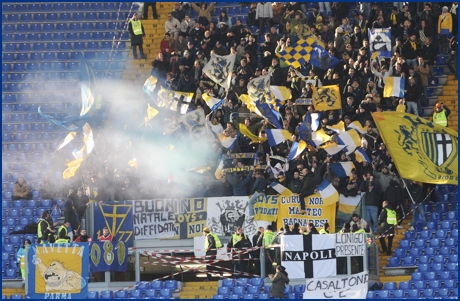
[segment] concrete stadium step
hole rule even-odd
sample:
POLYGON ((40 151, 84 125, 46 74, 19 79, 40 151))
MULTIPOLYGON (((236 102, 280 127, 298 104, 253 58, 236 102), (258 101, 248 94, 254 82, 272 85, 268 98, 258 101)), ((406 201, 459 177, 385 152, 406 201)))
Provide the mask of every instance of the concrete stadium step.
MULTIPOLYGON (((447 80, 445 85, 448 86, 453 86, 458 87, 458 80, 456 80, 452 78, 452 79, 447 80)), ((441 85, 441 82, 440 83, 441 85)))
POLYGON ((380 282, 384 283, 389 282, 397 282, 399 285, 399 282, 410 281, 411 279, 411 275, 406 275, 408 276, 386 276, 380 277, 380 282))
POLYGON ((441 95, 439 96, 458 96, 458 89, 457 91, 451 90, 443 90, 441 95))
POLYGON ((11 295, 19 294, 23 296, 23 299, 25 299, 25 289, 23 288, 2 288, 2 295, 8 296, 7 297, 9 300, 11 295))
POLYGON ((189 282, 185 283, 182 287, 182 291, 180 295, 180 299, 211 299, 217 293, 218 283, 217 281, 211 281, 209 282, 189 282))
POLYGON ((450 85, 442 87, 442 91, 458 91, 458 86, 456 85, 450 85))

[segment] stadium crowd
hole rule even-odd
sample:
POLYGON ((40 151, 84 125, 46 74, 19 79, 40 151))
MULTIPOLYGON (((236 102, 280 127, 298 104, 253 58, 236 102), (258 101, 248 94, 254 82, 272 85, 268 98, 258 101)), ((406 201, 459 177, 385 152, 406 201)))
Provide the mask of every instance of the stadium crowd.
MULTIPOLYGON (((209 159, 209 171, 194 176, 190 183, 177 183, 155 175, 151 165, 132 161, 132 155, 141 140, 134 127, 126 126, 120 131, 133 138, 126 142, 100 135, 95 136, 96 145, 91 155, 81 166, 75 176, 56 184, 48 177, 40 184, 41 198, 62 198, 70 200, 66 205, 75 216, 66 216, 66 220, 82 219, 90 199, 100 202, 175 197, 207 197, 260 194, 275 195, 279 193, 264 184, 277 181, 298 195, 312 194, 323 179, 327 179, 344 195, 353 196, 366 191, 366 205, 372 209, 372 231, 377 232, 377 211, 385 199, 402 214, 411 205, 405 201, 403 183, 371 117, 371 112, 393 110, 420 115, 422 107, 428 106, 427 89, 438 53, 451 53, 447 66, 456 75, 457 65, 457 3, 441 5, 441 11, 432 3, 396 3, 387 17, 382 3, 360 3, 360 12, 349 19, 350 3, 318 3, 310 14, 302 2, 241 3, 250 7, 246 25, 239 18, 234 25, 224 9, 218 16, 213 14, 214 4, 177 3, 164 25, 167 32, 161 42, 161 51, 152 63, 152 74, 164 88, 176 91, 195 93, 188 110, 204 110, 213 133, 233 137, 237 136, 241 122, 256 136, 266 137, 265 130, 275 128, 267 119, 232 117, 232 113, 250 113, 249 109, 238 97, 247 93, 247 82, 256 77, 269 74, 271 85, 284 86, 290 89, 292 96, 279 110, 282 120, 283 128, 291 133, 294 141, 299 139, 298 128, 306 115, 316 112, 313 106, 294 104, 298 97, 312 98, 312 82, 315 86, 339 84, 343 109, 323 112, 319 128, 334 137, 337 133, 328 127, 343 121, 347 127, 354 120, 367 127, 367 132, 361 135, 361 146, 372 162, 358 162, 353 154, 349 155, 343 152, 330 157, 323 149, 310 147, 290 163, 279 158, 287 158, 293 142, 288 140, 270 148, 268 141, 254 143, 242 134, 233 150, 223 148, 216 137, 214 144, 198 146, 213 152, 209 159), (299 39, 295 25, 309 24, 311 32, 326 43, 329 53, 341 61, 332 69, 322 70, 307 63, 296 70, 279 59, 278 53, 299 39), (207 77, 202 68, 210 59, 211 52, 218 55, 236 54, 231 87, 227 92, 207 77), (393 55, 390 59, 371 60, 367 29, 391 27, 393 55), (257 153, 262 168, 233 172, 231 168, 253 165, 255 159, 229 159, 224 162, 224 175, 221 180, 215 180, 214 173, 222 155, 231 153, 257 153), (399 76, 406 79, 405 98, 383 98, 383 90, 387 76, 399 76), (355 166, 351 177, 338 178, 330 168, 330 163, 352 161, 355 166), (201 96, 206 93, 226 101, 213 113, 201 96), (198 11, 198 17, 195 21, 190 17, 189 8, 198 11), (219 22, 211 21, 216 16, 219 22)), ((15 183, 13 198, 31 198, 31 191, 22 177, 15 183)), ((406 183, 415 188, 409 190, 416 202, 420 202, 431 186, 425 184, 422 192, 416 188, 416 183, 406 183)), ((179 128, 170 136, 184 139, 184 144, 191 143, 184 128, 179 128)), ((449 108, 438 103, 434 114, 445 114, 446 127, 449 108)), ((53 161, 58 170, 66 169, 65 160, 57 158, 53 161)))

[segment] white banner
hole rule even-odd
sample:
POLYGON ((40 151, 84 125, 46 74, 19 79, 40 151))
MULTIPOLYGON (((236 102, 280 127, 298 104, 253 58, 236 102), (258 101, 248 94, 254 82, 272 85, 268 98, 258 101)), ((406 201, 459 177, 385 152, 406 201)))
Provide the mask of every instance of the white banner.
POLYGON ((170 200, 162 199, 158 199, 156 200, 139 200, 133 202, 134 206, 133 218, 134 220, 134 234, 136 240, 142 239, 161 238, 171 238, 175 236, 175 213, 173 204, 175 203, 170 200))
POLYGON ((306 279, 306 289, 302 299, 366 299, 368 290, 368 282, 369 278, 368 271, 367 271, 347 276, 317 279, 306 279))
POLYGON ((290 278, 294 279, 317 278, 335 276, 337 275, 336 267, 335 248, 335 235, 331 234, 319 235, 303 235, 288 235, 282 236, 282 254, 281 263, 287 270, 290 278))
MULTIPOLYGON (((259 226, 265 227, 270 223, 263 221, 255 221, 253 217, 248 217, 249 211, 248 204, 249 198, 246 196, 240 196, 238 197, 224 197, 208 198, 207 211, 207 227, 213 232, 220 237, 225 236, 230 236, 235 233, 236 228, 240 225, 243 229, 243 232, 247 235, 252 243, 252 238, 256 233, 259 226)), ((226 240, 221 242, 225 244, 226 240)))
POLYGON ((341 234, 337 233, 336 236, 335 248, 336 250, 336 257, 362 256, 364 256, 366 251, 366 237, 365 233, 345 233, 341 234))

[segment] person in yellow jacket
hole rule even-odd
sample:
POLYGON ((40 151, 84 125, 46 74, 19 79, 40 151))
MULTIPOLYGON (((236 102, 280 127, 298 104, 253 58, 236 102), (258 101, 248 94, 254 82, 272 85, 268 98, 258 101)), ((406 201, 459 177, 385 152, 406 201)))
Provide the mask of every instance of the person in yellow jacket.
POLYGON ((379 217, 379 222, 382 227, 381 236, 379 240, 382 247, 382 251, 387 253, 387 255, 391 255, 392 242, 395 234, 394 230, 397 223, 397 219, 396 212, 393 207, 390 206, 386 200, 382 204, 382 210, 379 217), (389 238, 388 239, 388 246, 385 241, 385 237, 389 238))
POLYGON ((331 234, 330 231, 330 227, 329 222, 328 224, 327 222, 323 224, 323 230, 322 228, 319 232, 319 234, 331 234))
POLYGON ((145 59, 147 58, 143 50, 143 39, 145 36, 145 31, 141 21, 140 20, 137 13, 134 13, 133 18, 129 20, 128 32, 130 33, 131 45, 133 49, 133 53, 134 59, 138 59, 137 50, 136 46, 137 47, 139 48, 140 56, 141 59, 145 59))
MULTIPOLYGON (((211 232, 209 228, 205 227, 203 230, 203 234, 205 237, 205 243, 204 248, 206 252, 206 260, 210 261, 215 260, 216 260, 217 253, 217 249, 222 247, 222 244, 219 238, 215 233, 211 232)), ((206 268, 209 273, 207 273, 207 281, 210 281, 212 279, 212 275, 210 272, 216 269, 211 265, 207 265, 206 268)))
POLYGON ((266 275, 263 275, 264 277, 269 274, 273 274, 273 268, 274 263, 276 266, 275 250, 272 248, 270 248, 271 245, 276 236, 276 235, 273 231, 272 225, 267 225, 266 229, 261 236, 262 236, 262 244, 264 248, 265 254, 265 264, 266 272, 265 270, 266 275))
POLYGON ((442 45, 442 52, 447 54, 448 50, 448 36, 452 33, 453 21, 451 13, 448 12, 448 8, 449 7, 445 6, 442 8, 442 12, 440 16, 439 14, 438 21, 438 35, 441 35, 442 45))
POLYGON ((25 239, 24 244, 24 246, 20 248, 19 249, 16 256, 17 263, 19 264, 21 273, 22 283, 24 286, 25 282, 25 266, 27 258, 27 251, 31 244, 31 242, 29 239, 25 239))
POLYGON ((446 127, 448 126, 448 116, 450 115, 451 111, 442 103, 437 103, 435 107, 435 109, 433 113, 433 117, 432 119, 435 124, 446 127))

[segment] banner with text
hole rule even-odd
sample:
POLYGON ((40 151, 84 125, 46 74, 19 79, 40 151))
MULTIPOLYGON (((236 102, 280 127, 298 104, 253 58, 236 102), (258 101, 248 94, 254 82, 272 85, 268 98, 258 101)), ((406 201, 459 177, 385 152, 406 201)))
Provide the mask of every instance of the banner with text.
POLYGON ((296 235, 284 235, 281 239, 281 253, 282 251, 281 263, 289 273, 289 277, 293 279, 317 278, 324 277, 336 276, 337 274, 335 251, 335 235, 329 234, 321 235, 317 234, 313 235, 307 235, 300 234, 296 235))
POLYGON ((134 231, 136 240, 157 238, 166 239, 184 239, 191 238, 202 235, 203 230, 206 226, 207 210, 207 202, 206 198, 193 198, 189 199, 167 199, 145 200, 134 201, 134 231))
POLYGON ((279 207, 278 203, 280 199, 285 197, 277 196, 272 196, 262 195, 257 198, 255 204, 253 204, 254 208, 254 215, 255 213, 254 219, 258 221, 263 221, 272 222, 276 221, 278 215, 279 207))
POLYGON ((91 243, 90 248, 90 263, 92 272, 97 272, 112 271, 125 272, 127 268, 128 251, 124 242, 114 242, 106 241, 104 242, 95 242, 91 243))
POLYGON ((296 222, 301 226, 306 226, 309 222, 313 223, 316 228, 323 228, 323 224, 327 222, 329 223, 331 229, 335 229, 336 205, 335 203, 324 207, 320 194, 315 194, 305 198, 306 206, 306 211, 304 214, 300 214, 300 203, 298 194, 286 199, 284 198, 279 201, 279 212, 278 223, 282 225, 286 225, 293 226, 296 222))
POLYGON ((117 242, 118 241, 124 241, 127 247, 133 247, 133 218, 132 201, 126 201, 124 202, 105 202, 101 204, 94 203, 94 225, 95 233, 93 233, 93 239, 96 241, 102 234, 102 228, 107 227, 117 242))
POLYGON ((248 205, 249 198, 246 196, 240 196, 238 197, 222 197, 208 198, 207 209, 208 207, 207 223, 207 227, 213 232, 219 236, 230 236, 235 233, 236 228, 240 225, 243 229, 243 232, 251 238, 256 233, 259 226, 265 227, 270 223, 265 221, 255 221, 254 217, 248 217, 249 210, 248 205))
POLYGON ((306 281, 306 288, 302 299, 366 299, 368 290, 369 275, 367 271, 365 271, 360 273, 346 276, 330 278, 308 279, 306 281))
POLYGON ((367 238, 365 233, 345 233, 341 234, 337 233, 336 236, 335 248, 336 250, 336 257, 364 256, 367 248, 366 243, 367 238))
POLYGON ((56 244, 34 245, 29 248, 27 254, 27 274, 26 299, 87 299, 89 276, 89 250, 88 243, 70 243, 68 244, 56 244))

